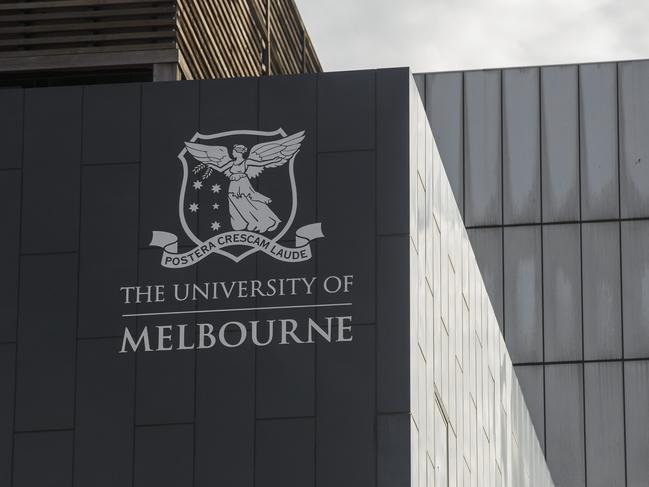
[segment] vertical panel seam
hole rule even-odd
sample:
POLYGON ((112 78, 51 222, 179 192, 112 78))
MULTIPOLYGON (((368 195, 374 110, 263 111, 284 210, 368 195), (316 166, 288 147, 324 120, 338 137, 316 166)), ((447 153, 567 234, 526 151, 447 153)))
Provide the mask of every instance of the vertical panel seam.
POLYGON ((506 277, 505 272, 505 247, 504 224, 504 207, 503 184, 504 177, 503 160, 503 81, 502 70, 499 70, 500 108, 500 180, 501 186, 500 190, 501 204, 501 218, 500 225, 496 226, 500 229, 501 245, 501 260, 500 264, 501 268, 501 289, 502 298, 500 304, 502 308, 502 333, 504 338, 506 338, 506 313, 505 309, 506 292, 505 281, 506 277))
MULTIPOLYGON (((378 176, 378 144, 377 140, 378 132, 378 100, 377 71, 374 71, 374 155, 374 202, 374 263, 375 271, 374 294, 374 310, 375 322, 378 322, 378 238, 378 176)), ((374 342, 374 401, 375 405, 374 416, 374 430, 375 434, 374 443, 374 470, 375 478, 374 484, 378 486, 378 442, 379 440, 378 425, 378 331, 375 325, 374 342)), ((426 90, 426 76, 423 76, 424 84, 424 98, 426 90)), ((409 83, 411 75, 408 69, 408 81, 409 83)))
MULTIPOLYGON (((192 458, 192 485, 196 486, 197 480, 197 433, 196 435, 197 427, 198 397, 198 355, 197 350, 193 350, 192 352, 194 356, 194 377, 193 398, 194 402, 193 407, 193 414, 192 429, 193 427, 192 442, 193 453, 192 458)), ((197 114, 198 131, 202 130, 201 110, 202 90, 203 85, 199 81, 197 89, 197 114)), ((200 231, 200 212, 196 214, 197 227, 200 231)), ((194 269, 196 282, 198 280, 198 267, 194 269)), ((198 303, 196 303, 194 308, 198 308, 198 303)), ((194 321, 196 324, 196 314, 194 317, 194 321)))
POLYGON ((621 94, 619 81, 620 77, 619 63, 616 63, 616 98, 617 132, 617 150, 618 158, 617 162, 618 178, 618 213, 620 221, 618 223, 619 245, 620 286, 620 323, 622 362, 622 404, 623 426, 623 439, 624 443, 623 447, 624 455, 624 474, 625 486, 628 482, 627 461, 627 445, 626 422, 626 389, 624 368, 625 370, 624 359, 625 355, 624 334, 623 286, 622 243, 622 224, 621 220, 622 216, 621 175, 621 157, 620 104, 621 94))
MULTIPOLYGON (((142 190, 143 182, 142 178, 143 140, 144 112, 143 113, 144 91, 144 85, 140 83, 140 96, 139 103, 140 119, 139 136, 140 140, 139 149, 138 182, 138 203, 137 226, 137 237, 138 249, 136 253, 136 274, 137 284, 140 285, 141 274, 140 270, 141 256, 140 242, 141 236, 142 204, 142 190)), ((138 353, 134 353, 133 362, 133 418, 132 437, 131 468, 131 485, 135 485, 136 462, 136 446, 137 402, 137 375, 138 353)), ((135 319, 135 327, 137 332, 139 318, 135 319)), ((138 306, 136 303, 136 311, 138 306)))
POLYGON ((21 275, 22 259, 20 255, 22 247, 23 221, 24 179, 25 157, 25 123, 26 115, 25 111, 26 101, 26 92, 22 89, 22 124, 21 147, 20 189, 19 216, 18 255, 18 284, 16 308, 15 335, 14 364, 13 403, 13 422, 10 473, 10 480, 12 485, 14 485, 15 475, 15 447, 17 407, 18 383, 18 366, 19 334, 20 313, 21 285, 22 280, 21 275))
MULTIPOLYGON (((313 373, 314 387, 313 410, 314 417, 313 434, 314 441, 313 448, 313 477, 314 485, 318 485, 317 477, 318 469, 318 386, 318 342, 316 341, 313 348, 313 373)), ((319 221, 318 211, 319 207, 318 194, 319 160, 319 87, 320 75, 315 75, 315 81, 314 94, 315 100, 314 127, 315 139, 314 143, 315 149, 315 179, 314 183, 315 217, 315 221, 319 221)), ((317 254, 314 263, 314 268, 315 276, 319 276, 319 257, 317 254)), ((316 291, 315 302, 318 303, 318 294, 316 291)))
POLYGON ((86 88, 80 88, 80 124, 79 131, 80 133, 78 177, 79 185, 78 210, 77 245, 76 260, 77 264, 76 275, 76 317, 74 341, 73 390, 72 419, 72 439, 71 478, 71 485, 75 485, 75 469, 77 416, 78 368, 78 358, 79 352, 78 341, 79 329, 80 301, 79 297, 80 291, 81 243, 83 199, 83 166, 82 162, 84 147, 84 126, 85 120, 84 113, 86 88))
POLYGON ((466 222, 466 216, 465 212, 466 204, 466 187, 465 183, 466 167, 466 161, 465 126, 465 105, 466 97, 465 76, 465 72, 461 71, 461 76, 460 111, 461 123, 461 137, 462 145, 461 150, 462 158, 462 162, 461 166, 462 170, 460 185, 462 192, 462 204, 461 213, 463 222, 466 222))
MULTIPOLYGON (((579 191, 579 210, 580 232, 580 269, 583 264, 583 253, 581 248, 583 211, 582 178, 582 148, 581 144, 582 134, 582 126, 581 105, 582 101, 581 84, 581 67, 577 66, 577 109, 578 131, 579 191)), ((585 375, 584 350, 583 325, 583 284, 582 286, 582 294, 581 298, 582 314, 582 361, 581 365, 582 379, 582 393, 583 423, 584 469, 584 482, 587 486, 587 451, 586 428, 585 375)), ((582 281, 583 279, 583 271, 582 273, 582 281)))
MULTIPOLYGON (((543 69, 538 69, 538 106, 539 128, 538 132, 539 138, 539 201, 540 223, 544 223, 543 206, 543 153, 542 149, 543 145, 542 139, 543 135, 543 118, 542 114, 543 106, 542 102, 543 98, 542 81, 543 69)), ((544 365, 546 360, 545 353, 545 299, 544 290, 545 286, 544 273, 544 255, 543 236, 544 228, 541 224, 541 311, 543 359, 544 365)), ((542 377, 543 415, 543 452, 545 456, 546 448, 547 435, 546 418, 545 395, 545 366, 541 367, 542 377)))
MULTIPOLYGON (((257 347, 252 346, 252 373, 253 377, 252 394, 253 418, 252 417, 253 427, 252 434, 253 438, 252 461, 252 483, 253 487, 257 486, 257 446, 258 442, 257 431, 257 423, 258 413, 257 409, 258 365, 258 352, 257 347)), ((261 88, 258 77, 256 82, 256 90, 255 94, 256 98, 256 129, 259 129, 261 115, 260 110, 260 90, 261 88)), ((260 263, 258 255, 254 255, 255 263, 255 271, 256 277, 259 275, 260 263)), ((270 75, 271 57, 271 42, 269 38, 268 45, 268 64, 269 72, 266 74, 270 75)), ((257 310, 253 313, 257 319, 261 311, 257 310)), ((267 12, 270 12, 270 0, 267 2, 267 12)), ((270 23, 268 23, 268 32, 270 37, 270 23)), ((260 297, 255 297, 256 304, 260 297)), ((259 142, 259 136, 257 136, 255 141, 259 142)))

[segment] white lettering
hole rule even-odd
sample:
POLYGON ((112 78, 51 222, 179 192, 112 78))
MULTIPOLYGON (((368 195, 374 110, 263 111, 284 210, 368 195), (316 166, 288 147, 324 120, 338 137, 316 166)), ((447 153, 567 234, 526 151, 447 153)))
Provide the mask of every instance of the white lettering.
POLYGON ((172 337, 171 333, 172 327, 171 325, 163 325, 157 326, 158 332, 158 344, 157 351, 169 351, 173 349, 173 347, 171 343, 172 337), (169 345, 165 345, 165 341, 169 341, 169 345))
POLYGON ((247 331, 245 326, 241 323, 236 321, 232 321, 227 323, 226 323, 220 328, 219 333, 219 341, 225 346, 229 348, 234 348, 240 346, 245 340, 247 335, 247 331), (227 328, 231 325, 239 328, 240 334, 239 341, 235 343, 231 343, 226 340, 226 334, 227 328))
POLYGON ((186 331, 185 331, 188 325, 187 324, 183 324, 181 325, 177 325, 179 334, 179 342, 178 349, 181 350, 190 350, 195 348, 194 344, 192 342, 191 346, 186 345, 186 331))
POLYGON ((342 286, 342 280, 337 276, 330 276, 325 279, 323 284, 326 292, 333 294, 339 292, 342 286), (333 288, 331 284, 330 284, 333 280, 333 288))
POLYGON ((352 316, 345 316, 343 317, 337 317, 338 327, 338 342, 343 342, 352 341, 353 337, 351 335, 351 324, 352 316), (350 333, 348 338, 345 337, 345 331, 350 333), (349 324, 345 325, 345 321, 349 321, 349 324))
POLYGON ((328 342, 331 342, 331 322, 332 318, 327 318, 327 331, 323 330, 315 321, 310 318, 308 320, 308 338, 307 343, 314 343, 313 334, 313 329, 328 342))
POLYGON ((196 325, 199 327, 199 344, 198 348, 201 349, 211 348, 215 346, 216 342, 216 339, 213 334, 214 328, 210 323, 201 323, 196 325), (209 346, 205 342, 207 338, 209 341, 209 346))
POLYGON ((280 320, 282 328, 282 338, 280 344, 288 344, 287 337, 288 335, 293 339, 295 343, 305 343, 295 335, 295 331, 298 325, 296 320, 290 319, 283 319, 280 320), (291 326, 290 330, 286 327, 289 323, 291 326))
POLYGON ((121 349, 119 353, 127 353, 126 347, 127 341, 131 348, 131 351, 135 352, 139 347, 140 343, 144 343, 144 351, 148 352, 152 350, 150 346, 148 331, 147 327, 144 327, 137 341, 134 340, 128 328, 125 328, 123 340, 121 349))

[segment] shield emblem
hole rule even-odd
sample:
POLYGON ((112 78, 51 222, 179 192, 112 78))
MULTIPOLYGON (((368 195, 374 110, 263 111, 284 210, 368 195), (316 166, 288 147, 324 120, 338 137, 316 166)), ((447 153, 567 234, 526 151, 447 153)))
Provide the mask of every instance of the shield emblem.
POLYGON ((280 241, 292 225, 297 209, 297 190, 294 172, 294 162, 305 136, 303 131, 288 135, 280 128, 273 131, 237 130, 207 135, 196 133, 177 156, 183 168, 178 207, 180 220, 187 237, 199 247, 207 241, 216 241, 221 233, 229 238, 234 232, 244 232, 249 241, 224 240, 219 248, 212 251, 238 262, 259 250, 259 245, 252 245, 251 234, 256 234, 273 243, 280 241))

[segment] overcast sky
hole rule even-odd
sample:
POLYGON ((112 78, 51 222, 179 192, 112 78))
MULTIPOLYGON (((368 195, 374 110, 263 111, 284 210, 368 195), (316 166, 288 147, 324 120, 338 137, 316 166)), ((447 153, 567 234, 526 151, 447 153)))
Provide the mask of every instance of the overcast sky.
POLYGON ((328 71, 399 66, 410 66, 414 72, 437 71, 494 67, 649 58, 649 0, 296 0, 302 16, 324 69, 328 71))

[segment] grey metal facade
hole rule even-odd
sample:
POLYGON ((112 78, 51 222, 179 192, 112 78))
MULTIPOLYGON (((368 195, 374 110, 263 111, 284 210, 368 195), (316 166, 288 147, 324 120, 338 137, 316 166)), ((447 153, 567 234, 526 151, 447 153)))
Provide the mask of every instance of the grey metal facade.
POLYGON ((437 144, 502 330, 555 483, 559 486, 649 486, 649 221, 649 62, 643 61, 424 74, 415 76, 437 144))
POLYGON ((410 230, 407 241, 410 257, 410 398, 411 482, 412 487, 522 487, 526 486, 549 487, 554 485, 529 413, 473 251, 421 101, 413 80, 410 110, 410 230))

